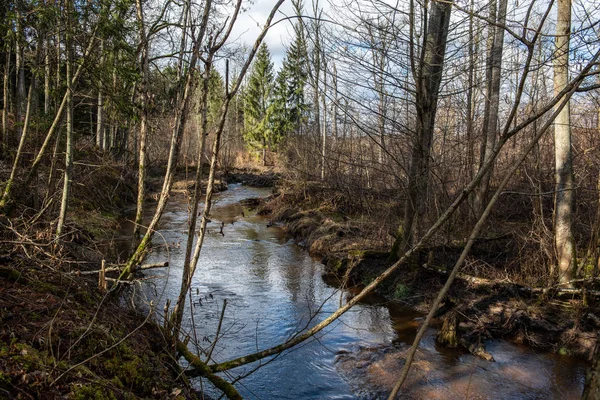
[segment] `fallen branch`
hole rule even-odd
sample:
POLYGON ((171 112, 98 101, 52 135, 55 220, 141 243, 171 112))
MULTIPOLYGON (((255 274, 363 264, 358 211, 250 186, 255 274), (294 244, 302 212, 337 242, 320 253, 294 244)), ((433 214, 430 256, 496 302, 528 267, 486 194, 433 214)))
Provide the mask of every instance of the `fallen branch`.
POLYGON ((233 385, 222 378, 214 374, 208 366, 198 357, 191 352, 184 343, 177 341, 177 350, 189 363, 195 370, 205 377, 216 387, 223 392, 228 399, 242 400, 242 396, 237 391, 233 385))
MULTIPOLYGON (((594 290, 590 290, 583 288, 557 288, 556 286, 561 286, 561 284, 555 286, 550 288, 536 288, 525 286, 511 282, 499 282, 489 279, 477 277, 463 273, 457 272, 456 278, 478 285, 486 285, 491 286, 498 285, 511 286, 522 292, 535 293, 553 293, 560 294, 583 295, 590 295, 594 297, 600 297, 600 291, 594 290)), ((450 275, 450 271, 440 268, 431 267, 425 264, 420 268, 447 276, 450 275)), ((591 278, 589 279, 578 279, 570 281, 567 283, 580 282, 592 282, 598 278, 591 278)))
MULTIPOLYGON (((476 277, 474 276, 459 272, 456 276, 458 278, 477 285, 491 285, 498 284, 498 282, 489 279, 476 277)), ((446 276, 450 275, 450 271, 446 270, 447 269, 431 267, 425 264, 420 267, 426 270, 438 273, 446 276)))
POLYGON ((115 282, 115 284, 124 283, 122 284, 132 285, 136 283, 137 282, 147 281, 148 280, 160 278, 164 278, 166 276, 162 275, 152 275, 154 276, 150 276, 141 278, 136 278, 132 280, 129 280, 125 281, 113 278, 105 278, 106 282, 107 281, 115 282))
MULTIPOLYGON (((166 261, 167 262, 156 263, 144 264, 135 269, 137 270, 144 270, 157 268, 168 267, 170 262, 166 261)), ((91 275, 100 273, 103 270, 95 270, 91 271, 76 271, 72 273, 80 275, 91 275)), ((112 272, 120 272, 121 268, 118 266, 114 267, 110 267, 105 269, 105 273, 112 272)))
POLYGON ((559 294, 580 295, 590 295, 594 297, 600 297, 600 291, 594 290, 590 290, 583 288, 579 289, 575 288, 565 288, 561 289, 551 288, 550 289, 546 288, 538 288, 520 287, 519 290, 534 293, 555 293, 559 294))
POLYGON ((485 349, 484 345, 479 342, 475 342, 471 341, 467 338, 461 337, 458 341, 460 345, 464 347, 467 350, 473 355, 483 359, 491 362, 495 362, 494 357, 485 349))

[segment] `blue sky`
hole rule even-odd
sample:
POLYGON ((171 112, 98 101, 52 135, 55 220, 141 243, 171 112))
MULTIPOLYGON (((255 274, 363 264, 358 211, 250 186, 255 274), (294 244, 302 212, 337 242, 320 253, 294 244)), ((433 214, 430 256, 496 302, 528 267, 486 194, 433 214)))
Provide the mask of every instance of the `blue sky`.
MULTIPOLYGON (((247 11, 243 12, 239 17, 231 37, 231 39, 249 45, 253 44, 262 28, 274 4, 274 0, 257 0, 254 5, 250 5, 247 11)), ((275 65, 275 70, 279 69, 286 51, 285 46, 290 42, 292 31, 292 27, 289 21, 282 21, 271 28, 266 36, 265 41, 271 52, 272 58, 275 65)), ((287 0, 281 7, 275 19, 280 20, 286 16, 293 15, 293 9, 290 0, 287 0)))

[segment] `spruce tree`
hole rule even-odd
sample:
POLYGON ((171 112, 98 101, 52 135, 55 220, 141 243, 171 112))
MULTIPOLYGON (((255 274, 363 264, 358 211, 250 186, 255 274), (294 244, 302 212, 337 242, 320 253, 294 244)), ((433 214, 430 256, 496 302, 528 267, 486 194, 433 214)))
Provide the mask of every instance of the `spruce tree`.
POLYGON ((286 69, 282 68, 277 76, 273 90, 273 97, 270 109, 271 118, 269 120, 274 139, 279 140, 294 130, 288 102, 291 98, 290 87, 288 83, 288 73, 286 69))
MULTIPOLYGON (((304 26, 300 19, 294 25, 294 29, 295 37, 288 50, 282 67, 288 84, 288 99, 287 99, 291 129, 300 134, 302 125, 305 120, 309 107, 305 99, 305 88, 307 81, 307 66, 308 60, 307 49, 304 26)), ((295 0, 293 3, 296 15, 301 17, 303 5, 301 0, 295 0)))
MULTIPOLYGON (((273 90, 272 103, 269 109, 269 121, 273 139, 278 140, 290 133, 300 134, 310 106, 305 99, 305 88, 308 76, 307 67, 308 60, 305 34, 303 23, 299 21, 294 24, 295 37, 287 51, 280 71, 277 76, 273 90)), ((301 0, 293 1, 296 15, 301 16, 303 6, 301 0)))
POLYGON ((246 90, 244 105, 244 117, 245 125, 244 140, 251 146, 262 150, 263 163, 265 161, 267 148, 273 141, 271 127, 269 122, 271 101, 271 94, 273 86, 273 65, 267 45, 264 42, 259 49, 251 73, 246 90))

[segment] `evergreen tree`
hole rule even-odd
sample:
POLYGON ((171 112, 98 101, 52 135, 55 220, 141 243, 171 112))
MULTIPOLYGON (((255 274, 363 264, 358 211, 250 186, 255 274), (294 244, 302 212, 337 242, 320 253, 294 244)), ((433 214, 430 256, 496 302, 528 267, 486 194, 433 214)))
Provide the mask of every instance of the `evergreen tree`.
MULTIPOLYGON (((307 81, 307 65, 308 61, 307 48, 304 27, 302 21, 297 21, 294 25, 294 29, 295 37, 288 50, 281 70, 285 71, 284 77, 286 78, 288 86, 287 100, 289 112, 289 122, 291 125, 291 130, 300 133, 302 125, 305 120, 309 107, 305 100, 305 88, 307 81)), ((293 5, 297 16, 301 17, 303 5, 301 0, 294 0, 293 5)))
POLYGON ((208 122, 210 126, 214 126, 218 123, 220 116, 221 108, 225 94, 225 85, 224 80, 220 73, 214 69, 211 69, 209 81, 208 104, 208 122))
POLYGON ((294 127, 292 123, 292 119, 288 102, 291 97, 290 88, 288 84, 288 73, 286 69, 282 68, 277 76, 273 90, 273 97, 270 109, 271 113, 271 117, 269 120, 274 137, 279 140, 287 134, 293 131, 294 127))
POLYGON ((259 49, 252 70, 246 90, 244 105, 244 115, 245 127, 244 138, 247 143, 254 147, 262 149, 263 162, 265 161, 266 149, 273 140, 271 126, 269 122, 271 102, 271 97, 273 85, 273 65, 268 48, 264 42, 259 49))
MULTIPOLYGON (((267 111, 268 116, 267 121, 271 139, 276 142, 290 133, 295 132, 299 134, 305 121, 309 106, 305 100, 305 89, 308 75, 306 67, 308 62, 306 40, 302 22, 298 21, 294 26, 295 38, 288 49, 281 68, 277 76, 273 89, 271 104, 267 111)), ((293 1, 296 15, 300 16, 302 12, 302 1, 293 1)))

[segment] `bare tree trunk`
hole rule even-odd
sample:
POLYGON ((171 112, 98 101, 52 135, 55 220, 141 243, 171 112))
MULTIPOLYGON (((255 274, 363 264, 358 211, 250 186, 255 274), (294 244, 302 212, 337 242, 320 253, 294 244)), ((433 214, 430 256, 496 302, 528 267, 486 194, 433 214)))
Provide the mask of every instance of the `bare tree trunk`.
POLYGON ((208 128, 208 114, 207 110, 208 106, 208 96, 211 70, 212 66, 212 54, 210 54, 206 62, 202 84, 201 100, 199 106, 201 109, 201 123, 198 132, 198 159, 195 179, 194 192, 189 219, 187 242, 183 268, 183 276, 180 291, 180 295, 174 309, 173 318, 174 338, 178 339, 183 315, 186 298, 191 282, 196 265, 191 263, 194 238, 196 234, 196 228, 199 204, 201 196, 201 182, 203 166, 202 161, 208 128))
POLYGON ((50 90, 51 80, 50 51, 51 45, 50 39, 50 35, 46 34, 45 42, 44 57, 44 113, 45 115, 49 114, 50 110, 50 101, 51 97, 50 90))
POLYGON ((130 257, 122 273, 120 274, 119 279, 128 279, 135 271, 136 266, 140 264, 145 255, 148 244, 149 245, 167 204, 169 195, 173 182, 174 175, 178 161, 182 139, 189 112, 191 96, 195 79, 194 72, 199 54, 199 50, 202 44, 207 27, 211 4, 211 0, 206 0, 203 18, 198 35, 195 39, 191 54, 192 54, 185 77, 185 83, 182 88, 183 92, 177 96, 178 100, 169 153, 165 175, 158 203, 153 217, 145 233, 133 254, 130 257))
POLYGON ((327 110, 326 106, 327 86, 327 66, 324 53, 321 54, 322 59, 323 71, 323 92, 321 96, 322 104, 322 117, 323 117, 321 129, 322 131, 322 138, 321 171, 321 180, 325 179, 326 162, 327 140, 327 110))
MULTIPOLYGON (((66 104, 66 140, 65 163, 65 167, 62 198, 56 233, 56 240, 59 241, 63 232, 67 211, 72 179, 73 161, 73 104, 72 87, 71 64, 72 59, 71 26, 70 15, 68 11, 65 15, 66 21, 65 47, 66 63, 66 77, 67 87, 66 91, 67 95, 66 104)), ((71 4, 68 0, 66 4, 67 11, 70 10, 71 4)))
POLYGON ((333 88, 334 94, 334 100, 331 106, 332 135, 335 141, 338 136, 338 128, 337 119, 339 103, 339 97, 337 77, 337 69, 335 63, 333 63, 332 70, 333 70, 332 79, 333 88))
MULTIPOLYGON (((573 218, 575 194, 572 162, 570 116, 570 107, 568 103, 556 117, 554 130, 555 142, 555 190, 554 229, 558 268, 558 277, 560 282, 564 283, 572 280, 576 264, 573 231, 573 218)), ((571 16, 571 0, 558 0, 557 22, 556 29, 556 52, 554 60, 554 85, 555 95, 561 92, 568 85, 569 51, 571 16)))
POLYGON ((4 66, 3 87, 3 100, 2 123, 2 136, 0 146, 7 146, 8 142, 8 122, 9 96, 10 67, 11 55, 10 50, 7 49, 6 54, 6 61, 4 66))
POLYGON ((474 87, 475 61, 474 20, 473 13, 475 12, 474 5, 474 0, 471 0, 470 7, 471 14, 469 17, 469 34, 468 51, 469 61, 466 108, 466 161, 466 168, 468 181, 472 179, 473 175, 474 158, 473 145, 474 117, 473 103, 474 95, 474 87))
MULTIPOLYGON (((104 109, 104 98, 103 94, 104 86, 101 78, 98 85, 97 108, 97 113, 96 136, 96 147, 101 151, 106 150, 105 145, 105 132, 104 109)), ((100 68, 104 63, 104 40, 101 40, 99 49, 100 53, 100 68)))
MULTIPOLYGON (((118 129, 120 122, 115 117, 115 111, 114 107, 109 107, 109 126, 108 130, 104 135, 103 150, 113 153, 116 142, 117 129, 118 129)), ((119 51, 113 51, 112 68, 112 89, 113 93, 117 93, 118 88, 117 65, 120 57, 119 51)))
POLYGON ((432 141, 439 89, 442 77, 444 59, 452 2, 432 1, 431 6, 427 32, 425 38, 423 58, 416 84, 417 129, 414 137, 411 161, 408 177, 408 197, 406 201, 404 212, 404 220, 397 237, 392 250, 393 255, 399 256, 405 253, 413 244, 415 237, 416 225, 420 223, 424 213, 428 187, 430 150, 432 141))
MULTIPOLYGON (((504 42, 504 27, 506 19, 507 0, 499 0, 499 4, 494 0, 490 3, 490 20, 496 21, 498 25, 489 25, 488 45, 487 78, 488 82, 484 120, 483 135, 481 151, 481 166, 490 157, 496 144, 498 127, 498 117, 500 98, 500 84, 504 42)), ((478 218, 481 215, 485 206, 488 189, 493 168, 484 177, 480 188, 476 191, 474 208, 478 218)))
POLYGON ((15 157, 11 171, 10 177, 6 182, 2 197, 0 200, 0 211, 4 211, 7 205, 10 200, 11 188, 13 186, 16 175, 17 170, 22 156, 23 150, 24 145, 27 139, 29 123, 31 111, 33 84, 31 84, 29 88, 29 93, 28 93, 26 110, 24 126, 15 157))
MULTIPOLYGON (((378 111, 378 132, 379 136, 380 144, 378 151, 378 161, 381 166, 385 163, 385 156, 384 152, 386 147, 385 140, 385 129, 386 107, 385 102, 386 102, 383 83, 383 76, 380 76, 381 81, 377 89, 379 94, 378 111)), ((382 70, 379 71, 383 74, 382 70)))
POLYGON ((18 4, 16 10, 16 36, 15 41, 16 63, 17 85, 16 106, 16 110, 17 134, 17 138, 20 139, 22 133, 21 120, 23 116, 24 106, 26 100, 25 87, 25 75, 24 56, 23 41, 25 40, 23 36, 22 17, 18 4))
POLYGON ((136 12, 141 45, 140 62, 142 79, 139 88, 140 109, 139 150, 138 179, 137 205, 133 236, 135 242, 139 241, 141 225, 143 221, 145 190, 146 162, 147 162, 146 147, 149 99, 149 94, 147 89, 149 68, 148 42, 146 34, 141 0, 136 0, 136 12))
MULTIPOLYGON (((592 273, 593 277, 597 277, 600 269, 600 172, 599 170, 597 178, 596 194, 598 203, 595 220, 592 229, 589 247, 588 248, 588 255, 587 260, 592 263, 593 269, 592 273)), ((600 106, 597 110, 597 130, 600 134, 600 106)), ((600 76, 597 78, 600 83, 600 76)))
POLYGON ((386 100, 385 85, 385 71, 388 43, 389 40, 387 30, 389 28, 378 19, 376 26, 369 26, 369 38, 372 44, 372 61, 374 88, 378 96, 377 113, 377 134, 379 141, 378 146, 376 139, 374 144, 377 148, 378 162, 382 166, 384 162, 385 136, 386 100))

